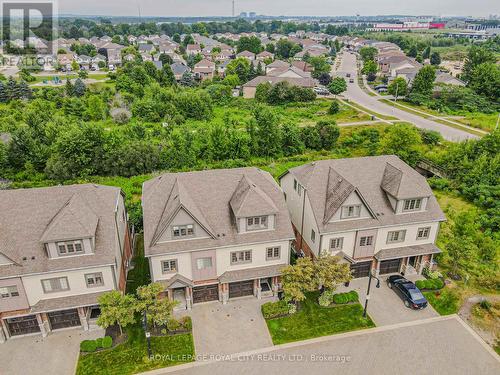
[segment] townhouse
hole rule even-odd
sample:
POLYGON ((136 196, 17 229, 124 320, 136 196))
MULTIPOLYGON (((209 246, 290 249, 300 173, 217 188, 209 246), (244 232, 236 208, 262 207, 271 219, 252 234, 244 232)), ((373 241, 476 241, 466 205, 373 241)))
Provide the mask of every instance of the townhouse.
POLYGON ((164 284, 164 295, 179 302, 181 308, 190 309, 193 304, 216 300, 226 303, 229 299, 251 295, 258 297, 275 294, 280 287, 280 270, 289 263, 290 244, 294 237, 289 215, 282 191, 270 174, 259 169, 250 167, 233 169, 164 174, 144 183, 142 200, 144 221, 144 234, 145 256, 149 259, 152 281, 164 284))
POLYGON ((200 80, 213 79, 216 73, 216 64, 208 59, 204 59, 195 64, 193 68, 193 74, 194 72, 196 78, 200 80))
POLYGON ((291 169, 280 177, 280 183, 285 194, 296 237, 296 252, 315 257, 324 249, 332 254, 341 256, 345 262, 349 262, 355 277, 367 277, 371 269, 378 274, 402 272, 407 274, 421 273, 424 267, 432 265, 433 255, 440 252, 435 244, 440 224, 445 217, 424 177, 395 156, 369 157, 317 161, 291 169))
POLYGON ((119 188, 88 184, 43 188, 11 190, 0 190, 0 279, 0 343, 13 336, 33 334, 47 335, 52 331, 72 327, 82 327, 85 331, 94 324, 100 312, 97 301, 99 296, 110 290, 125 290, 127 268, 131 254, 131 240, 129 232, 123 194, 119 188))

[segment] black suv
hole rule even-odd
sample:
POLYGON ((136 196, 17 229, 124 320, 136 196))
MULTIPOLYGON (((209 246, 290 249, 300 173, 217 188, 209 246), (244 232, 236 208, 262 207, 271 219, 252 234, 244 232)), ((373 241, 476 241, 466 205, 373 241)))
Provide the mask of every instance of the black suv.
POLYGON ((414 309, 422 309, 426 307, 428 303, 426 299, 421 292, 415 285, 414 283, 410 281, 399 275, 392 275, 387 279, 387 283, 390 288, 394 290, 399 297, 403 300, 406 307, 414 309))

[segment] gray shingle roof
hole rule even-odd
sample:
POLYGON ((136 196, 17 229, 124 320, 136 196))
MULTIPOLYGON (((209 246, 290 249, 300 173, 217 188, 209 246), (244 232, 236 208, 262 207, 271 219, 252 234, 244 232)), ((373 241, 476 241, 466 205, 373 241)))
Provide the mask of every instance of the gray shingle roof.
MULTIPOLYGON (((251 167, 245 168, 178 173, 167 173, 145 182, 143 186, 143 195, 142 199, 144 218, 145 254, 150 255, 221 247, 227 246, 293 239, 293 233, 288 212, 282 191, 273 179, 270 174, 259 169, 251 167), (277 210, 275 230, 242 233, 238 233, 230 201, 244 176, 254 183, 269 199, 277 210), (192 216, 199 222, 204 222, 214 235, 213 237, 156 243, 153 245, 155 234, 165 212, 172 211, 177 204, 172 203, 171 193, 176 184, 181 193, 181 202, 186 204, 192 216), (188 198, 191 202, 185 203, 188 198)), ((244 203, 243 208, 245 212, 249 209, 244 203)))
POLYGON ((323 219, 323 224, 326 224, 340 207, 343 203, 356 188, 332 168, 329 168, 327 189, 326 196, 325 211, 323 219))
POLYGON ((0 277, 6 277, 32 273, 38 273, 82 267, 113 264, 116 250, 118 245, 116 237, 115 210, 118 198, 121 192, 119 188, 99 185, 85 184, 32 189, 0 190, 0 252, 16 264, 0 266, 0 277), (78 226, 82 226, 82 235, 92 232, 97 219, 95 230, 95 254, 88 256, 65 257, 60 259, 54 260, 49 259, 43 246, 44 232, 49 239, 57 234, 66 235, 73 235, 78 226), (75 227, 66 220, 74 217, 74 211, 78 208, 82 209, 79 215, 79 224, 75 227), (55 229, 55 221, 62 225, 55 229))
MULTIPOLYGON (((384 155, 386 156, 366 157, 346 159, 322 160, 307 164, 290 169, 289 172, 305 187, 312 206, 314 216, 321 233, 335 232, 392 225, 430 221, 444 221, 445 217, 424 177, 394 155, 384 155), (331 169, 341 176, 359 192, 361 198, 366 204, 374 217, 355 220, 338 221, 333 223, 323 221, 332 209, 327 207, 326 201, 331 202, 332 207, 337 207, 341 198, 331 197, 327 199, 327 191, 334 191, 339 197, 345 195, 346 191, 350 190, 347 185, 331 190, 327 189, 331 169), (397 194, 402 199, 406 198, 429 197, 426 210, 402 215, 396 215, 382 186, 386 170, 386 165, 390 163, 389 171, 397 170, 401 171, 402 175, 397 194)), ((387 180, 384 185, 394 192, 394 183, 390 184, 387 180)))
POLYGON ((276 214, 278 210, 272 200, 252 181, 244 174, 241 179, 230 200, 230 204, 233 211, 234 216, 238 218, 255 216, 276 214))
POLYGON ((437 254, 442 252, 436 245, 432 244, 424 244, 422 245, 418 245, 401 247, 381 250, 375 254, 375 258, 379 260, 395 259, 398 258, 405 257, 422 255, 431 254, 437 254))
POLYGON ((316 86, 317 82, 314 78, 302 78, 286 77, 264 76, 259 76, 244 84, 243 87, 256 87, 260 84, 270 82, 268 83, 274 84, 285 81, 291 85, 309 88, 312 88, 316 86))

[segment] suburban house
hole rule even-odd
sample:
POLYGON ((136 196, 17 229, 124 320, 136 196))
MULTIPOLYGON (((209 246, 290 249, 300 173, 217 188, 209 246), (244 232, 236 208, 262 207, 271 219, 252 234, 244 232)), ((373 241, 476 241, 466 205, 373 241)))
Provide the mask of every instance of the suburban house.
POLYGON ((395 155, 318 161, 292 168, 280 177, 280 183, 285 194, 296 236, 295 250, 301 254, 317 257, 320 252, 326 250, 332 254, 341 256, 344 261, 350 263, 355 277, 366 277, 372 269, 378 274, 402 272, 406 274, 421 273, 425 266, 431 266, 433 255, 440 252, 435 244, 440 224, 445 217, 425 178, 395 155))
POLYGON ((215 170, 181 173, 168 173, 145 182, 143 186, 142 203, 143 207, 145 256, 149 258, 152 282, 161 282, 165 288, 165 295, 180 302, 180 308, 191 308, 192 304, 216 300, 226 303, 229 299, 250 295, 260 297, 275 294, 280 287, 280 269, 289 263, 290 244, 294 237, 289 215, 282 191, 269 173, 253 167, 244 168, 215 170))
POLYGON ((193 70, 194 75, 195 74, 196 78, 200 80, 211 79, 215 76, 216 68, 216 64, 208 59, 204 59, 194 65, 193 70))
POLYGON ((57 61, 60 66, 63 67, 68 70, 71 70, 71 67, 72 63, 75 59, 75 55, 72 53, 67 53, 65 54, 58 54, 57 57, 57 61))
POLYGON ((198 44, 188 44, 186 47, 186 53, 189 57, 189 55, 194 55, 201 54, 202 50, 200 45, 198 44))
POLYGON ((317 84, 317 80, 309 77, 301 78, 293 77, 289 77, 259 76, 248 82, 243 85, 243 98, 254 98, 256 93, 257 85, 265 83, 269 83, 272 85, 278 84, 277 83, 286 81, 291 85, 300 87, 313 89, 317 84))
POLYGON ((186 65, 178 62, 174 62, 174 63, 170 65, 174 75, 176 81, 180 81, 185 72, 190 72, 190 68, 186 65))
POLYGON ((273 60, 274 58, 274 54, 270 52, 266 51, 263 51, 256 55, 256 60, 261 61, 265 61, 263 60, 269 59, 273 60))
POLYGON ((241 52, 237 54, 236 53, 236 58, 245 58, 251 62, 255 60, 255 54, 252 52, 246 50, 241 52))
POLYGON ((276 68, 267 73, 268 78, 269 77, 279 77, 300 78, 311 78, 311 72, 307 72, 300 69, 300 68, 293 66, 291 66, 286 68, 280 69, 276 68))
POLYGON ((13 336, 36 334, 46 336, 50 331, 72 327, 81 327, 86 330, 93 326, 100 312, 97 300, 100 295, 114 289, 124 291, 129 260, 131 256, 131 243, 123 194, 119 188, 99 185, 85 184, 32 189, 0 190, 0 282, 0 343, 13 336))

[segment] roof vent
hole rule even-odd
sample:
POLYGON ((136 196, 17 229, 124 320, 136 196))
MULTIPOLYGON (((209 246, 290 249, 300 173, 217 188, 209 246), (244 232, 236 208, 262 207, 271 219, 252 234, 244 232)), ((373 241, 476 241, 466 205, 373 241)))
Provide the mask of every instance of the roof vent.
POLYGON ((25 261, 27 260, 27 257, 23 257, 22 260, 25 261))
POLYGON ((32 255, 31 260, 35 260, 35 256, 33 256, 32 255))

